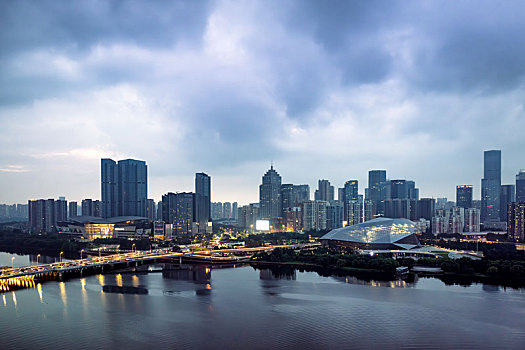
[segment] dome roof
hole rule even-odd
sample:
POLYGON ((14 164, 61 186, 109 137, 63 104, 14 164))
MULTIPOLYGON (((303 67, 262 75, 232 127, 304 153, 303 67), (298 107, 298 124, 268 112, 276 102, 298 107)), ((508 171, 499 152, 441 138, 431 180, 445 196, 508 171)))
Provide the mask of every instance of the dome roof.
POLYGON ((395 219, 391 218, 377 218, 366 222, 345 227, 332 230, 319 239, 330 241, 339 241, 353 243, 371 248, 375 247, 379 249, 388 247, 391 249, 410 249, 421 246, 415 234, 415 225, 412 221, 402 218, 395 219))

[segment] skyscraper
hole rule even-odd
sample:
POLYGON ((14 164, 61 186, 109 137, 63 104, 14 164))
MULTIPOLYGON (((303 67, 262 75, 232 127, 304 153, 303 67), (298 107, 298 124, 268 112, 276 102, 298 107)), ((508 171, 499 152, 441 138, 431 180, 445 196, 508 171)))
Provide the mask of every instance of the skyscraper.
POLYGON ((195 197, 194 220, 198 225, 199 233, 205 233, 208 223, 211 219, 211 177, 203 172, 201 173, 195 173, 195 197))
POLYGON ((353 221, 351 219, 353 211, 349 210, 351 201, 357 201, 359 197, 358 190, 358 180, 350 180, 345 182, 342 195, 343 211, 343 220, 349 222, 353 221))
POLYGON ((64 197, 60 197, 59 200, 55 201, 55 207, 56 221, 59 222, 63 222, 67 220, 67 202, 64 197))
POLYGON ((322 179, 318 181, 318 190, 315 191, 315 200, 330 201, 334 200, 334 186, 331 186, 329 180, 322 179))
POLYGON ((301 185, 294 185, 293 188, 293 192, 294 206, 299 206, 304 202, 310 200, 310 189, 309 185, 305 184, 301 185))
POLYGON ((525 170, 521 170, 516 176, 516 201, 519 202, 525 202, 525 170))
POLYGON ((118 161, 118 173, 117 194, 118 201, 117 208, 119 216, 137 216, 146 217, 147 213, 147 166, 144 161, 129 159, 118 161))
POLYGON ((54 199, 41 199, 37 200, 28 200, 28 215, 29 233, 47 233, 52 232, 55 228, 57 222, 56 219, 56 207, 54 199))
POLYGON ((373 204, 374 210, 373 208, 374 215, 384 216, 384 202, 387 198, 386 181, 386 170, 370 170, 368 180, 368 195, 367 199, 371 200, 373 204))
POLYGON ((284 217, 284 213, 287 209, 295 207, 294 189, 294 185, 292 184, 282 184, 281 187, 281 205, 283 213, 282 217, 284 217))
POLYGON ((507 222, 507 214, 508 204, 509 204, 516 201, 515 190, 515 185, 503 185, 501 186, 500 197, 500 221, 503 222, 507 222))
POLYGON ((500 198, 501 176, 501 150, 490 150, 484 152, 484 177, 481 183, 481 199, 482 203, 481 210, 481 221, 485 223, 488 222, 498 222, 500 219, 500 198))
POLYGON ((104 217, 127 216, 139 216, 146 217, 147 213, 147 164, 143 161, 131 159, 119 160, 117 164, 111 159, 101 159, 101 215, 104 217))
POLYGON ((513 202, 508 207, 508 212, 507 231, 509 240, 516 242, 525 242, 525 202, 513 202))
POLYGON ((456 186, 456 206, 464 208, 472 208, 472 198, 473 186, 469 185, 460 185, 456 186))
POLYGON ((173 224, 173 234, 177 236, 187 236, 193 234, 192 226, 194 214, 193 212, 194 206, 194 194, 190 192, 176 193, 171 193, 171 192, 162 196, 162 220, 167 223, 173 224))
POLYGON ((118 197, 117 192, 118 170, 117 163, 111 159, 103 158, 101 161, 101 191, 102 213, 102 218, 109 218, 114 217, 118 215, 117 205, 117 201, 118 197))
POLYGON ((260 205, 259 214, 261 219, 273 219, 278 218, 282 214, 281 205, 281 177, 274 169, 272 165, 262 178, 262 183, 259 188, 260 200, 260 205))
POLYGON ((69 202, 69 211, 68 216, 71 220, 71 218, 76 218, 78 215, 77 202, 75 201, 71 201, 73 202, 69 202))

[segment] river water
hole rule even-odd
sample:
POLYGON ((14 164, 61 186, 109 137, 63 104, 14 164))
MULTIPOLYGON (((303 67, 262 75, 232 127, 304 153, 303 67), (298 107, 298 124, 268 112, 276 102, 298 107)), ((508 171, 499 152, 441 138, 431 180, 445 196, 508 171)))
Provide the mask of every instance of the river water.
MULTIPOLYGON (((117 349, 121 348, 212 349, 307 349, 400 348, 415 349, 426 348, 471 349, 476 348, 525 349, 525 291, 479 284, 468 286, 448 286, 435 278, 419 278, 414 283, 365 281, 350 277, 323 277, 314 272, 293 271, 279 275, 267 269, 257 270, 249 266, 219 269, 200 266, 173 266, 169 271, 159 272, 98 275, 61 282, 47 282, 35 288, 0 294, 0 349, 117 349), (136 287, 148 293, 144 295, 103 292, 103 286, 123 286, 136 287)), ((11 265, 11 254, 0 253, 0 265, 11 265)), ((13 263, 31 263, 31 257, 16 255, 13 263)))

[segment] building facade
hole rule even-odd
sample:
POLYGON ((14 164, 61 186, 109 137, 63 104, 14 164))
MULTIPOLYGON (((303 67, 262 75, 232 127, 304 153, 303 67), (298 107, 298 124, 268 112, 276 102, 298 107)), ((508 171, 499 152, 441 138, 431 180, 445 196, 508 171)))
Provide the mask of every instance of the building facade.
POLYGON ((472 208, 472 206, 473 186, 469 185, 460 185, 456 186, 456 206, 464 208, 472 208))
POLYGON ((262 183, 259 188, 259 194, 260 202, 259 214, 261 219, 268 219, 270 220, 278 218, 282 215, 281 202, 281 177, 274 169, 272 165, 262 178, 262 183))
POLYGON ((501 151, 499 150, 484 151, 484 176, 481 182, 481 220, 483 223, 490 222, 500 222, 500 198, 501 176, 501 151))
POLYGON ((208 222, 211 221, 211 177, 204 173, 196 173, 195 178, 195 204, 194 213, 195 217, 193 221, 197 223, 199 233, 205 233, 207 228, 208 222))
POLYGON ((525 242, 525 202, 514 202, 508 205, 508 212, 507 231, 509 240, 516 242, 525 242))

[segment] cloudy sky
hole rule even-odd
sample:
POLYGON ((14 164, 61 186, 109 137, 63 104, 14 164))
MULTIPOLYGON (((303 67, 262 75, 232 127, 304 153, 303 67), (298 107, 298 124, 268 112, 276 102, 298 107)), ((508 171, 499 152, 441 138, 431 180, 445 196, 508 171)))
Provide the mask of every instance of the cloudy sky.
POLYGON ((271 161, 286 183, 307 183, 315 190, 317 179, 327 178, 338 188, 348 179, 359 179, 361 192, 365 191, 368 169, 386 169, 389 178, 406 178, 415 180, 422 196, 454 198, 455 184, 473 184, 478 199, 484 149, 502 149, 503 158, 503 183, 511 183, 520 168, 525 168, 525 2, 517 1, 251 1, 0 1, 0 203, 25 202, 29 199, 65 196, 70 200, 100 197, 100 157, 145 159, 149 167, 149 197, 157 199, 167 191, 193 191, 193 173, 203 171, 212 176, 212 201, 258 201, 258 186, 271 161))

